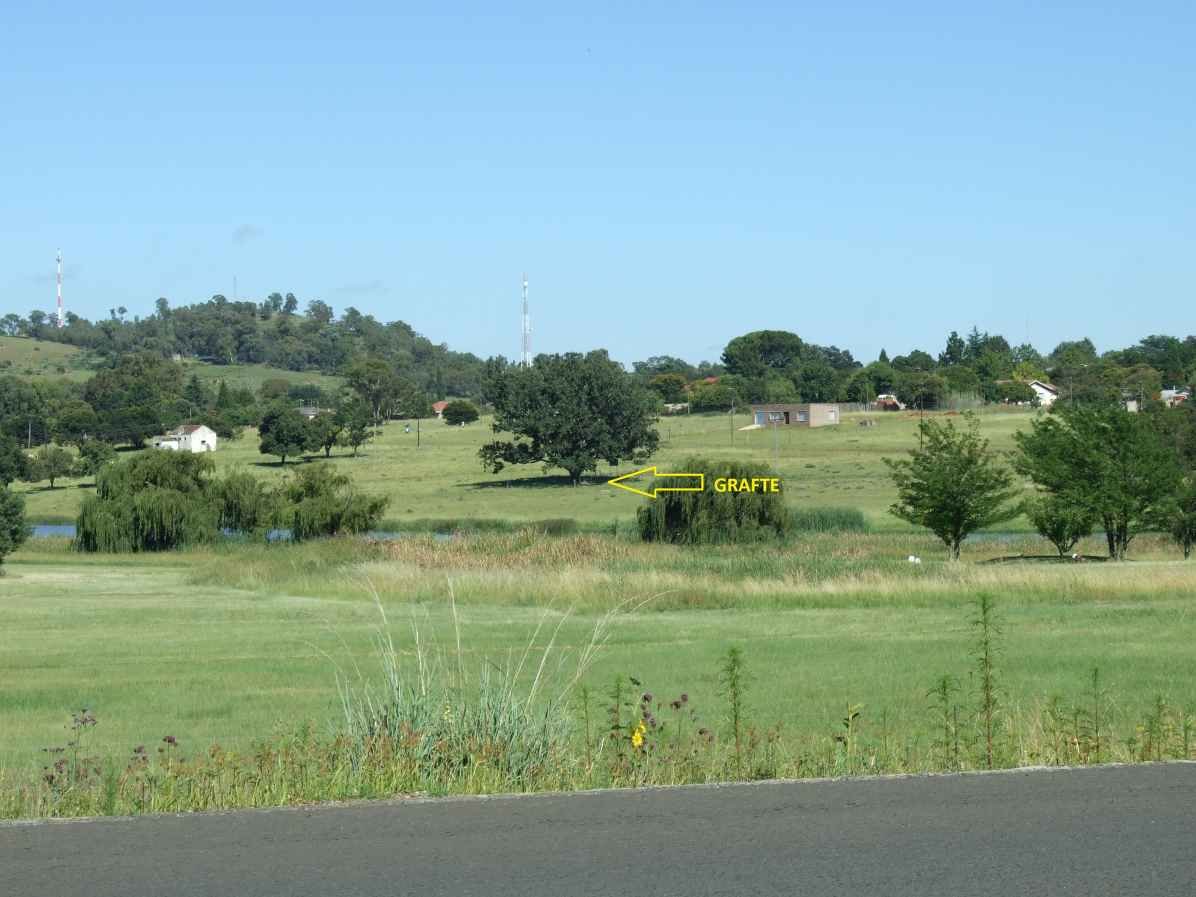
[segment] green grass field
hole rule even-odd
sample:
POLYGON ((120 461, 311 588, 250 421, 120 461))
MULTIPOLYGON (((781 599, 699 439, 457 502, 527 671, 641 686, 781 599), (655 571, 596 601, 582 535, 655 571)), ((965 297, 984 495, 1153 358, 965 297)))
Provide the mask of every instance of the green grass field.
MULTIPOLYGON (((390 498, 386 517, 400 522, 426 518, 498 518, 512 520, 574 518, 586 524, 631 519, 639 498, 603 484, 606 478, 635 469, 633 465, 599 469, 598 475, 577 488, 567 485, 560 470, 544 472, 539 465, 510 468, 495 476, 481 470, 476 450, 493 436, 487 418, 465 428, 451 427, 437 421, 422 421, 417 449, 415 432, 406 433, 401 422, 388 423, 379 439, 363 448, 360 458, 338 448, 331 459, 341 469, 351 472, 359 488, 390 498)), ((900 456, 917 442, 917 415, 901 413, 877 413, 874 427, 858 427, 859 416, 849 415, 841 426, 812 429, 734 431, 728 415, 669 416, 660 420, 661 447, 652 461, 663 471, 676 470, 687 455, 702 454, 770 463, 781 473, 787 500, 795 506, 833 506, 861 508, 876 529, 907 529, 886 511, 895 494, 882 458, 900 456)), ((71 519, 91 482, 63 480, 54 491, 43 485, 27 488, 29 519, 44 521, 71 519)), ((283 475, 275 457, 260 455, 256 433, 248 429, 237 443, 224 442, 215 456, 219 468, 240 466, 270 478, 283 475)), ((989 412, 980 416, 984 431, 996 451, 1013 449, 1013 433, 1029 425, 1030 413, 989 412)), ((736 428, 751 423, 747 414, 734 419, 736 428)), ((1019 522, 1012 529, 1027 528, 1019 522)))
POLYGON ((386 545, 341 541, 301 546, 236 546, 162 556, 82 557, 49 540, 31 544, 11 558, 0 586, 0 682, 0 767, 27 768, 40 763, 40 748, 64 743, 70 711, 87 706, 98 716, 94 748, 117 755, 172 734, 194 751, 216 742, 235 749, 303 719, 324 726, 337 717, 334 668, 372 667, 370 639, 379 621, 375 598, 386 608, 393 633, 411 661, 413 613, 424 637, 452 646, 448 601, 450 583, 458 603, 466 655, 500 660, 520 650, 546 612, 550 629, 562 621, 557 646, 576 653, 604 612, 622 601, 649 601, 618 625, 585 682, 599 694, 618 672, 635 676, 658 695, 688 692, 701 719, 721 725, 716 662, 730 644, 743 646, 752 673, 751 719, 762 728, 778 723, 802 738, 830 739, 847 704, 863 704, 863 732, 927 744, 932 725, 927 694, 937 676, 950 672, 968 685, 975 595, 986 590, 999 601, 1004 631, 1000 668, 1006 713, 1033 717, 1053 694, 1080 703, 1090 670, 1098 665, 1109 694, 1108 725, 1130 735, 1157 695, 1177 708, 1196 708, 1196 617, 1191 613, 1196 564, 1185 564, 1162 542, 1147 539, 1137 561, 1124 564, 981 564, 988 557, 1040 550, 1036 541, 979 545, 963 565, 938 561, 927 538, 899 534, 807 537, 785 548, 685 550, 596 535, 556 538, 516 533, 439 542, 427 536, 386 545), (909 550, 926 553, 927 562, 914 568, 902 559, 909 550))
MULTIPOLYGON (((1196 570, 1162 537, 1140 536, 1127 563, 1057 563, 1042 540, 1024 531, 982 535, 966 544, 963 563, 946 563, 941 545, 886 514, 894 493, 881 458, 899 455, 916 441, 916 416, 879 413, 875 425, 806 430, 734 432, 725 416, 662 419, 662 447, 653 463, 672 471, 691 453, 774 463, 792 505, 856 507, 867 513, 873 532, 800 536, 785 544, 694 549, 637 543, 628 526, 641 499, 603 484, 613 469, 576 488, 536 468, 482 473, 475 452, 491 434, 485 422, 461 429, 424 421, 419 437, 393 422, 359 459, 337 452, 332 460, 366 490, 391 497, 388 517, 399 523, 441 518, 525 521, 572 517, 594 531, 559 538, 520 530, 439 539, 421 534, 390 543, 347 538, 298 546, 229 544, 160 556, 84 556, 71 552, 65 540, 35 540, 10 557, 0 587, 0 773, 27 781, 44 757, 40 749, 66 743, 71 712, 87 706, 99 720, 87 749, 113 758, 172 734, 187 751, 202 753, 215 743, 236 750, 310 720, 326 732, 338 719, 337 670, 377 675, 372 646, 383 607, 406 664, 415 664, 412 620, 423 638, 455 650, 448 595, 454 594, 462 626, 462 651, 474 665, 517 658, 540 622, 539 646, 555 631, 556 656, 568 667, 613 607, 639 606, 618 622, 586 678, 594 718, 604 719, 604 693, 617 674, 635 676, 656 695, 688 694, 701 722, 727 735, 717 668, 729 646, 743 648, 752 677, 748 718, 757 734, 776 729, 790 752, 784 774, 826 774, 849 707, 862 706, 852 736, 871 746, 873 760, 851 771, 934 769, 936 729, 928 692, 947 673, 961 684, 956 699, 968 720, 975 703, 972 619, 979 594, 993 595, 999 604, 1003 632, 999 660, 1004 763, 1070 762, 1062 719, 1078 722, 1093 668, 1101 669, 1104 758, 1137 759, 1146 733, 1167 732, 1168 756, 1189 756, 1196 711, 1196 619, 1191 612, 1196 570)), ((70 518, 89 486, 69 482, 64 488, 29 490, 31 518, 70 518)), ((241 466, 273 479, 285 474, 249 433, 215 455, 219 467, 241 466)), ((989 412, 980 418, 995 450, 1008 451, 1028 414, 989 412)), ((701 772, 668 771, 662 782, 730 774, 726 765, 701 772)), ((548 787, 585 787, 604 779, 554 779, 548 787)), ((1100 539, 1091 539, 1082 551, 1102 555, 1100 539)))

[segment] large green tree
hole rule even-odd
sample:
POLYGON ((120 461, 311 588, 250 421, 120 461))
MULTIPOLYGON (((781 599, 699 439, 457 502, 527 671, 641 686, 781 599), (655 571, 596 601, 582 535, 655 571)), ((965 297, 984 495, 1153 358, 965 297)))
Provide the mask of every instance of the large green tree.
POLYGON ((655 427, 655 398, 602 350, 584 354, 540 355, 530 367, 514 366, 498 361, 491 363, 486 384, 486 400, 495 408, 494 432, 512 434, 514 439, 495 441, 483 446, 479 453, 485 468, 497 473, 507 464, 541 463, 566 470, 575 485, 584 472, 595 470, 600 460, 612 465, 643 460, 656 449, 659 437, 655 427))
POLYGON ((922 444, 910 451, 908 459, 885 459, 898 493, 898 500, 890 508, 891 513, 906 521, 929 529, 944 542, 953 560, 958 560, 962 543, 973 531, 1014 518, 1020 511, 1012 502, 1018 494, 1011 473, 994 457, 980 433, 978 420, 969 413, 964 427, 958 430, 952 422, 923 421, 920 425, 922 444))
POLYGON ((39 448, 35 453, 30 464, 30 468, 27 479, 31 482, 38 482, 48 479, 51 489, 55 488, 56 480, 71 475, 75 468, 75 457, 67 450, 57 445, 47 444, 39 448))
POLYGON ((796 334, 785 331, 762 330, 748 333, 730 340, 723 352, 722 359, 728 372, 750 378, 760 378, 770 371, 779 372, 792 368, 801 361, 805 344, 796 334))
POLYGON ((337 409, 337 419, 341 426, 340 444, 352 448, 354 457, 358 455, 359 448, 374 438, 378 432, 374 425, 374 419, 368 403, 357 395, 351 393, 342 397, 337 409))
POLYGON ((281 465, 285 465, 287 458, 299 455, 312 446, 311 438, 312 434, 305 417, 295 408, 282 402, 268 406, 259 424, 260 445, 259 449, 262 454, 279 456, 281 465))
POLYGON ((1018 470, 1033 480, 1039 487, 1086 512, 1100 522, 1105 531, 1110 559, 1123 560, 1136 533, 1160 524, 1160 516, 1178 488, 1181 472, 1174 446, 1165 439, 1161 419, 1155 414, 1132 414, 1116 404, 1064 406, 1051 415, 1032 421, 1030 429, 1014 434, 1019 450, 1015 463, 1018 470))

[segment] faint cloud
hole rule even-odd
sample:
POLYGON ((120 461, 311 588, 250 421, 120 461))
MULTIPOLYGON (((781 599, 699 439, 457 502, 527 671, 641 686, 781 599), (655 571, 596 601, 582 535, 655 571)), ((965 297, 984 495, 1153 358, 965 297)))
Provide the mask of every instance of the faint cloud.
POLYGON ((387 288, 383 281, 375 279, 370 281, 358 283, 353 283, 344 285, 334 288, 333 292, 340 294, 362 295, 369 294, 374 294, 386 292, 387 288))
POLYGON ((260 237, 264 235, 264 230, 254 225, 246 223, 238 226, 232 233, 232 241, 236 244, 244 244, 260 237))

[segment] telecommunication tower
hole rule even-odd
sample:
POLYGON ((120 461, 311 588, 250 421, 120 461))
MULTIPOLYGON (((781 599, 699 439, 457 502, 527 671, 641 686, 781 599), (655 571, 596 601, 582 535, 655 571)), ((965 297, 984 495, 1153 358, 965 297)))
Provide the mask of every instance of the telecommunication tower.
POLYGON ((521 355, 520 364, 526 368, 532 365, 531 345, 531 330, 528 300, 528 279, 525 273, 522 278, 522 321, 521 344, 521 355))
POLYGON ((59 248, 56 259, 57 263, 57 300, 56 323, 56 328, 63 328, 65 324, 62 291, 62 253, 59 248))

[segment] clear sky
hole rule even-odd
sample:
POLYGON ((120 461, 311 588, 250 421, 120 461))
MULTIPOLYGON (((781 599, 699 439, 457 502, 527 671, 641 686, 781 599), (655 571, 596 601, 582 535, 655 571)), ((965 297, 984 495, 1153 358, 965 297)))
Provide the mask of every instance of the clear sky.
POLYGON ((918 347, 939 351, 947 330, 978 327, 1049 350, 1058 340, 1088 335, 1104 350, 1153 332, 1192 333, 1196 253, 1196 5, 1190 3, 953 3, 669 3, 531 4, 326 4, 192 4, 196 12, 172 12, 178 4, 31 4, 5 8, 0 31, 0 313, 52 307, 54 249, 64 249, 68 308, 92 318, 119 304, 145 316, 161 294, 177 305, 224 293, 257 300, 275 290, 404 321, 434 340, 483 355, 519 353, 519 272, 530 274, 535 351, 606 348, 623 362, 663 353, 714 360, 729 337, 758 328, 789 329, 812 341, 849 348, 864 361, 918 347))

